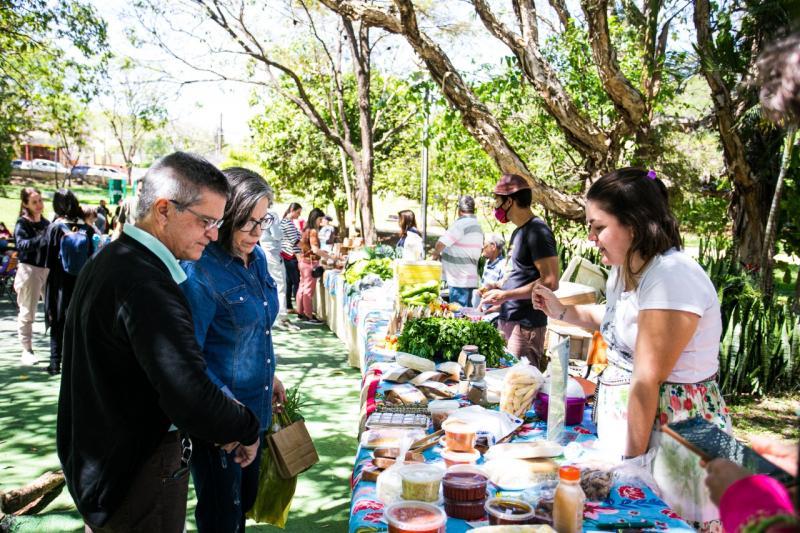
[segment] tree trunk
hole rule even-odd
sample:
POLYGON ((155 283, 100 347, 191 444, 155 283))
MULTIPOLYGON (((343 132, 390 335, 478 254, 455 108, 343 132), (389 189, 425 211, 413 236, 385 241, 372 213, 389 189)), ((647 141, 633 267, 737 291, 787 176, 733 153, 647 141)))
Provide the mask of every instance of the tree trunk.
POLYGON ((786 135, 783 156, 780 170, 767 219, 761 266, 761 286, 765 301, 772 301, 774 282, 773 275, 775 235, 776 235, 778 215, 780 210, 780 202, 786 173, 790 165, 796 135, 797 127, 792 125, 786 135))
POLYGON ((374 219, 372 196, 372 174, 367 175, 363 167, 356 173, 356 178, 358 182, 358 193, 360 208, 360 214, 362 230, 362 235, 366 245, 373 245, 377 243, 377 234, 374 219))
POLYGON ((724 78, 714 64, 713 46, 710 22, 710 9, 709 0, 695 0, 694 21, 697 37, 697 48, 700 59, 701 70, 709 86, 720 136, 726 167, 734 186, 734 195, 731 205, 731 212, 734 222, 734 238, 739 243, 739 260, 747 265, 758 265, 761 259, 764 236, 764 220, 761 199, 761 187, 753 175, 745 156, 744 145, 736 129, 736 120, 729 88, 725 84, 724 78))
POLYGON ((342 175, 345 191, 347 205, 345 218, 339 220, 342 225, 342 236, 354 237, 356 228, 356 196, 352 186, 347 168, 347 157, 343 148, 338 146, 342 171, 342 175))
POLYGON ((354 20, 361 20, 369 25, 382 28, 391 33, 402 35, 425 64, 432 78, 439 86, 444 96, 462 114, 462 122, 467 130, 495 162, 501 172, 518 174, 527 179, 531 185, 534 199, 553 212, 571 219, 583 219, 584 211, 582 198, 564 193, 548 185, 533 175, 508 141, 499 123, 486 106, 463 80, 443 50, 418 28, 413 4, 408 0, 394 0, 400 14, 400 19, 380 9, 361 1, 321 0, 327 7, 354 20))

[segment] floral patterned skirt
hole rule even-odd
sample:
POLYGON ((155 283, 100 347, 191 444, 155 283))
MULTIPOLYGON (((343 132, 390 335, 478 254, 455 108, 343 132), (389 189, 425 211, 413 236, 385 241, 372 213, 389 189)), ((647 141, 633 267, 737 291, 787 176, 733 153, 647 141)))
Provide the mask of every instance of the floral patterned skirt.
MULTIPOLYGON (((683 518, 702 531, 721 531, 718 509, 710 500, 704 481, 706 473, 700 465, 699 457, 670 437, 659 431, 662 425, 700 416, 715 424, 727 433, 731 433, 731 422, 729 414, 715 378, 695 384, 662 384, 659 395, 659 403, 650 442, 650 449, 657 449, 652 465, 653 475, 667 504, 683 518)), ((601 385, 598 390, 595 412, 597 417, 599 445, 615 453, 623 454, 626 442, 627 428, 627 407, 629 395, 630 373, 610 365, 601 378, 601 385)))

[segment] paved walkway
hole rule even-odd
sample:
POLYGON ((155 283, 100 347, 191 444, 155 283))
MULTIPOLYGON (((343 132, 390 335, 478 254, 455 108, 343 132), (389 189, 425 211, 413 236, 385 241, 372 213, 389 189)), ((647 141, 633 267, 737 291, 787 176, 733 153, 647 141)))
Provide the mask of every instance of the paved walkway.
MULTIPOLYGON (((309 403, 305 413, 307 426, 314 439, 321 462, 300 477, 286 532, 347 531, 350 496, 350 478, 356 446, 360 374, 346 364, 347 357, 343 345, 327 328, 304 326, 302 331, 291 333, 275 332, 276 352, 279 357, 278 375, 288 387, 300 383, 309 403)), ((0 304, 0 490, 8 490, 28 483, 45 472, 59 468, 55 447, 56 406, 59 384, 57 378, 51 378, 42 370, 47 363, 32 367, 19 366, 15 311, 6 298, 0 304)), ((20 532, 50 532, 83 531, 82 522, 68 493, 64 491, 42 514, 18 521, 20 532)), ((35 326, 35 351, 42 356, 48 353, 48 340, 40 317, 35 326)), ((187 531, 196 531, 193 519, 194 497, 191 493, 187 515, 187 531)), ((280 531, 275 527, 251 524, 247 531, 280 531)))

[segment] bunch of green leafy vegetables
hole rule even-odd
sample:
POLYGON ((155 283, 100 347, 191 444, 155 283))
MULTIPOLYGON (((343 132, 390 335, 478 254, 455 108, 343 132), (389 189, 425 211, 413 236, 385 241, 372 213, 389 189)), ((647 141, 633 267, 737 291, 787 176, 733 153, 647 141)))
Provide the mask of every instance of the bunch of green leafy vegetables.
POLYGON ((368 274, 372 273, 377 275, 383 280, 387 280, 393 278, 392 260, 388 258, 376 258, 374 259, 361 259, 349 264, 344 274, 345 280, 348 284, 353 285, 368 274))
POLYGON ((398 340, 398 350, 429 359, 456 360, 461 350, 464 345, 474 345, 478 347, 479 353, 485 356, 488 367, 498 367, 505 352, 505 342, 498 330, 488 322, 475 322, 461 318, 428 317, 407 321, 398 340))

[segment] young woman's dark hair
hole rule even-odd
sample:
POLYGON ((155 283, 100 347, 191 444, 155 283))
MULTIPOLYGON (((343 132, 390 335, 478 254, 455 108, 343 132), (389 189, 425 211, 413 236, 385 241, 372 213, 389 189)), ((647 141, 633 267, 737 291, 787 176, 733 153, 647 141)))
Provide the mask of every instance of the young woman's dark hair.
POLYGON ((319 230, 319 220, 325 216, 324 212, 318 208, 313 208, 309 214, 306 224, 305 229, 312 230, 319 230))
POLYGON ((65 189, 60 189, 55 192, 53 200, 53 209, 57 216, 71 220, 83 219, 83 211, 77 198, 72 191, 65 189))
POLYGON ((300 204, 296 202, 292 202, 288 207, 285 212, 283 216, 283 218, 285 218, 291 213, 303 207, 300 204))
POLYGON ((406 237, 409 229, 413 228, 417 228, 414 211, 408 210, 402 210, 398 212, 399 225, 401 230, 400 234, 401 238, 406 237))
POLYGON ((238 167, 233 167, 222 171, 226 178, 230 189, 230 195, 226 204, 223 218, 224 222, 219 230, 218 241, 221 247, 230 253, 233 253, 233 240, 234 232, 239 230, 251 217, 252 212, 258 202, 263 198, 269 198, 271 204, 273 197, 273 190, 260 175, 250 170, 238 167))
POLYGON ((597 204, 600 209, 616 217, 621 224, 632 229, 633 238, 623 266, 624 278, 627 286, 632 288, 638 286, 638 277, 653 258, 673 248, 682 249, 682 242, 678 221, 670 210, 668 192, 662 181, 656 177, 655 172, 636 168, 629 167, 616 170, 605 175, 592 184, 586 196, 587 200, 597 204), (632 267, 632 256, 637 252, 644 262, 641 269, 634 271, 632 267))
POLYGON ((25 205, 28 203, 32 194, 39 194, 41 197, 41 192, 37 188, 33 187, 25 187, 21 189, 20 195, 21 199, 20 210, 20 216, 31 216, 31 214, 25 205))

